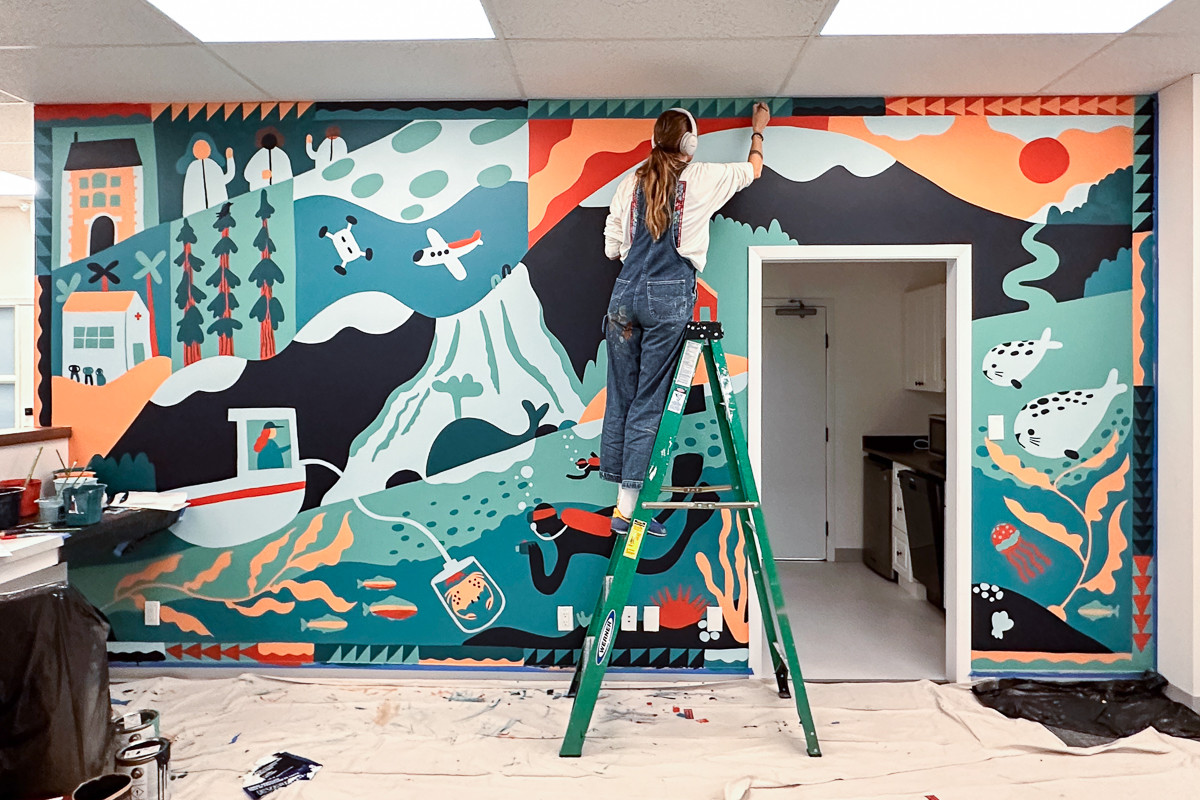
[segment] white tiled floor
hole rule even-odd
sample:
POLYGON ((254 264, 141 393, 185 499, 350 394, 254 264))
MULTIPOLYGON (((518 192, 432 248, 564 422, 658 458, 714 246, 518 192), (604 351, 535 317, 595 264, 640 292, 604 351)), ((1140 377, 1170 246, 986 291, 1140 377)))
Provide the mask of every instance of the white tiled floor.
POLYGON ((912 598, 898 584, 887 581, 860 563, 796 562, 779 561, 777 567, 804 677, 808 680, 874 680, 945 679, 945 617, 941 610, 923 599, 912 598))

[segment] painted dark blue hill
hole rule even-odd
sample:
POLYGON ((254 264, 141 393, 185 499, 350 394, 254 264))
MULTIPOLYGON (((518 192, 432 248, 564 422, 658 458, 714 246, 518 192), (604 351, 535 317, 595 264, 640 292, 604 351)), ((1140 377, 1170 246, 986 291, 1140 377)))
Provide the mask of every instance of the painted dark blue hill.
MULTIPOLYGON (((232 386, 221 392, 197 392, 174 406, 147 405, 108 455, 115 457, 145 453, 154 465, 158 491, 229 478, 236 474, 236 427, 228 422, 228 409, 247 407, 295 407, 301 458, 317 458, 342 466, 353 438, 370 425, 394 389, 414 377, 427 360, 434 335, 434 320, 414 313, 403 325, 386 334, 367 334, 355 329, 345 329, 328 341, 312 344, 293 342, 273 359, 247 362, 243 373, 232 386)), ((304 508, 315 507, 336 478, 328 469, 309 469, 304 508)))

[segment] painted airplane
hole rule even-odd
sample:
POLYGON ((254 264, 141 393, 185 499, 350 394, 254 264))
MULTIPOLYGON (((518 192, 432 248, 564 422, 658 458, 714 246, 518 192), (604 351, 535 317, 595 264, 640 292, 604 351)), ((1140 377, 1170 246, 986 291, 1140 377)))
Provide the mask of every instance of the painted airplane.
POLYGON ((466 270, 459 259, 483 243, 480 230, 476 230, 471 238, 448 243, 433 227, 426 230, 430 246, 414 253, 412 261, 419 266, 445 266, 455 279, 461 281, 466 278, 466 270))

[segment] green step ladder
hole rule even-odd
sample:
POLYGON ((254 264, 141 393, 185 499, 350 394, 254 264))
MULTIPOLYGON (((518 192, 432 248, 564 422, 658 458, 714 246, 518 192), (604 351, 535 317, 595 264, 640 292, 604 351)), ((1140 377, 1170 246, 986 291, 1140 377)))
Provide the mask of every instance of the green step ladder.
POLYGON ((723 334, 720 322, 692 322, 687 325, 684 344, 653 447, 651 461, 627 533, 614 536, 614 546, 594 612, 584 638, 568 696, 575 698, 560 753, 562 757, 579 757, 618 632, 621 617, 639 561, 642 540, 654 512, 663 509, 734 509, 745 533, 746 556, 757 592, 780 698, 793 697, 805 736, 808 756, 816 757, 821 755, 790 626, 779 585, 756 486, 748 459, 746 441, 734 402, 729 374, 721 341, 723 334), (701 355, 713 397, 730 475, 730 485, 686 487, 662 485, 701 355), (695 494, 703 492, 730 492, 735 499, 709 502, 659 501, 662 493, 695 494), (788 689, 789 674, 795 691, 788 689))

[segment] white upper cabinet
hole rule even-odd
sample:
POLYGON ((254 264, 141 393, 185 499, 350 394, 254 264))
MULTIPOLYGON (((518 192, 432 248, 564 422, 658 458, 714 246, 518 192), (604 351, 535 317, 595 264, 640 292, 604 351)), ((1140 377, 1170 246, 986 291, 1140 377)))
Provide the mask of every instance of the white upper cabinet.
POLYGON ((946 284, 938 284, 927 288, 907 292, 903 295, 904 365, 904 387, 909 390, 939 392, 946 391, 946 284))

